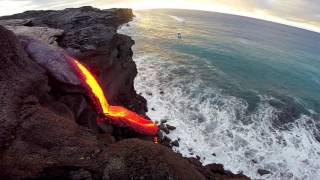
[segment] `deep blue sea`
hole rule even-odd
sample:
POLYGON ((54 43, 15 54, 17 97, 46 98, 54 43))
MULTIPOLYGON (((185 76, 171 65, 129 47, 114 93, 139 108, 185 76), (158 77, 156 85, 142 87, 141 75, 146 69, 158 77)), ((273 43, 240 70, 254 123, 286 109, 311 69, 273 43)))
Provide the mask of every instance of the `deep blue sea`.
POLYGON ((179 10, 147 10, 134 12, 136 16, 134 20, 121 28, 118 32, 130 35, 136 42, 133 50, 139 73, 135 81, 136 90, 148 99, 149 115, 154 120, 167 119, 170 124, 178 127, 170 136, 174 140, 180 138, 180 146, 174 150, 181 152, 185 156, 199 156, 204 164, 213 163, 223 163, 226 169, 236 172, 241 172, 255 179, 320 179, 320 34, 313 32, 261 20, 231 15, 210 12, 179 10), (272 174, 261 176, 257 173, 258 169, 270 170, 272 174), (177 38, 177 33, 181 33, 182 39, 177 38))

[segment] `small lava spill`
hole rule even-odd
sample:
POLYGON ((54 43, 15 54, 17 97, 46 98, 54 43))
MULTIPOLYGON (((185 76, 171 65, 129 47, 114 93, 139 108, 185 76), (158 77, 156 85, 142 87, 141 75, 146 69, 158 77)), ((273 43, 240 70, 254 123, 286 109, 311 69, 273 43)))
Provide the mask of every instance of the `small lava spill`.
POLYGON ((141 134, 152 136, 156 135, 158 131, 158 127, 153 121, 145 119, 144 117, 121 106, 113 106, 109 104, 99 83, 93 74, 83 65, 75 59, 67 56, 70 61, 73 65, 75 71, 83 83, 98 112, 103 116, 96 121, 102 121, 111 120, 110 122, 115 125, 120 126, 126 126, 131 127, 135 131, 141 134))

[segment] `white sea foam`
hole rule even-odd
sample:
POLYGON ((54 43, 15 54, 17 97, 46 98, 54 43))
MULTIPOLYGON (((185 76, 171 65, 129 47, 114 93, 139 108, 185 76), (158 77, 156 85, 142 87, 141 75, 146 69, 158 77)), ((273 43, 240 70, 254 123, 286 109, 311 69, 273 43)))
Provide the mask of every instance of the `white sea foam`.
POLYGON ((148 113, 150 117, 157 120, 164 119, 168 119, 170 123, 178 128, 169 135, 173 139, 180 139, 180 146, 174 150, 181 152, 185 156, 200 156, 201 160, 204 164, 213 163, 220 163, 224 164, 226 168, 235 172, 243 171, 247 175, 253 178, 274 179, 320 179, 320 145, 313 136, 310 129, 315 128, 312 119, 307 116, 303 116, 294 122, 290 131, 281 131, 272 127, 271 120, 277 117, 275 115, 278 110, 274 108, 267 103, 271 97, 261 97, 261 101, 256 111, 250 115, 246 115, 246 111, 248 107, 246 101, 238 98, 222 94, 219 90, 206 87, 201 80, 197 78, 193 70, 182 65, 162 59, 161 54, 150 54, 136 57, 135 59, 138 67, 139 73, 135 83, 136 89, 144 95, 148 101, 149 109, 154 108, 155 110, 148 113), (256 173, 259 168, 272 171, 273 175, 266 175, 262 177, 256 173), (243 124, 239 117, 253 120, 247 125, 243 124), (183 72, 188 71, 189 75, 175 76, 175 72, 183 72), (165 94, 161 95, 160 90, 164 90, 165 94), (147 95, 147 92, 152 92, 152 96, 147 95), (203 93, 194 93, 199 90, 203 93), (216 156, 211 155, 215 152, 216 156))
MULTIPOLYGON (((320 179, 320 144, 315 139, 312 133, 316 129, 314 120, 307 116, 302 116, 292 123, 289 130, 280 130, 273 127, 271 123, 277 116, 275 115, 279 110, 269 105, 268 101, 274 97, 261 96, 259 105, 253 113, 247 113, 248 105, 245 100, 225 94, 219 89, 214 89, 201 80, 198 73, 199 66, 210 68, 215 73, 221 73, 215 67, 203 60, 189 58, 190 65, 179 62, 179 59, 166 59, 161 53, 146 53, 138 50, 134 56, 139 72, 135 82, 135 88, 147 98, 149 110, 148 115, 155 120, 168 119, 169 123, 178 128, 169 135, 173 139, 180 139, 180 146, 174 150, 181 152, 184 156, 193 157, 199 155, 203 164, 214 163, 222 163, 228 169, 234 172, 242 172, 254 179, 320 179), (256 171, 260 168, 270 170, 273 174, 261 176, 256 171), (243 119, 251 123, 243 124, 243 119), (151 91, 153 96, 148 95, 151 91), (159 93, 164 90, 164 94, 159 93)), ((118 32, 130 35, 132 26, 124 26, 118 32)))

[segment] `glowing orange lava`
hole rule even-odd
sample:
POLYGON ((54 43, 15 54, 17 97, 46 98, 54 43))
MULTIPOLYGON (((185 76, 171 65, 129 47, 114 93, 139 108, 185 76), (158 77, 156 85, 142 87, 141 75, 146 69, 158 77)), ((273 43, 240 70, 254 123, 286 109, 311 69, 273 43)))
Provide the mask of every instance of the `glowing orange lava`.
POLYGON ((70 57, 69 58, 74 65, 76 72, 80 78, 83 82, 85 87, 90 91, 90 95, 99 112, 105 116, 101 119, 104 120, 107 118, 113 120, 110 122, 116 125, 123 126, 123 125, 128 126, 132 128, 137 132, 142 134, 155 136, 158 131, 157 125, 153 122, 123 107, 119 106, 111 106, 108 102, 101 87, 98 82, 94 76, 86 67, 76 60, 70 57))

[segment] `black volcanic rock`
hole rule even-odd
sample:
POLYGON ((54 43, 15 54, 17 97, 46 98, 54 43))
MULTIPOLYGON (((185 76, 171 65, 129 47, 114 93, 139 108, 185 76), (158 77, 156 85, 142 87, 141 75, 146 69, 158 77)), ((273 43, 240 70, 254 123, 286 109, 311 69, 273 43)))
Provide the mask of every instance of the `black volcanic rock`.
POLYGON ((117 28, 124 23, 128 22, 133 18, 132 9, 118 9, 102 10, 91 7, 82 7, 80 8, 73 8, 57 11, 30 11, 10 16, 1 17, 0 20, 21 19, 29 19, 28 26, 41 26, 60 29, 64 30, 63 36, 58 37, 58 44, 79 60, 87 65, 100 80, 108 100, 112 105, 122 105, 143 115, 147 111, 146 100, 135 92, 133 83, 137 72, 136 66, 132 58, 133 53, 131 49, 134 42, 130 37, 116 33, 117 28))
POLYGON ((18 104, 22 104, 24 96, 31 94, 42 94, 40 93, 49 87, 42 85, 48 81, 44 75, 45 71, 41 69, 38 65, 30 60, 27 55, 24 51, 22 47, 17 45, 18 41, 13 33, 0 26, 0 82, 0 96, 1 110, 0 129, 1 127, 0 136, 0 148, 9 146, 11 142, 15 137, 14 129, 22 122, 20 122, 18 113, 20 112, 18 104), (32 92, 32 87, 33 85, 36 91, 32 92))
POLYGON ((172 142, 172 145, 178 147, 179 147, 179 143, 178 140, 176 140, 172 142))
POLYGON ((271 174, 273 173, 267 170, 262 169, 258 169, 257 171, 260 176, 262 176, 267 174, 271 174))
POLYGON ((225 170, 222 164, 218 164, 212 163, 214 164, 209 164, 203 167, 201 164, 201 162, 196 158, 191 158, 187 159, 200 171, 208 180, 247 180, 251 179, 242 174, 233 174, 232 172, 225 170))
POLYGON ((80 85, 81 83, 80 79, 77 77, 73 70, 69 59, 66 58, 64 52, 58 50, 57 48, 55 49, 45 43, 26 36, 19 36, 19 39, 24 48, 24 49, 28 54, 30 58, 31 58, 44 68, 45 68, 50 75, 59 81, 67 84, 76 85, 80 85))
POLYGON ((168 124, 166 124, 167 128, 171 131, 176 129, 176 127, 168 124))
POLYGON ((166 133, 167 134, 171 133, 170 132, 166 125, 165 124, 161 124, 159 127, 159 129, 166 133))
POLYGON ((63 112, 57 112, 60 108, 52 109, 48 105, 56 102, 52 101, 48 101, 44 104, 39 103, 45 99, 44 97, 49 96, 50 90, 48 83, 48 78, 42 68, 27 56, 14 34, 0 26, 0 95, 1 101, 0 122, 0 177, 14 179, 18 179, 37 176, 47 168, 54 167, 72 166, 76 167, 87 166, 96 167, 96 162, 87 158, 94 152, 99 150, 99 145, 94 135, 90 133, 87 129, 80 127, 76 123, 65 116, 65 105, 63 112))
POLYGON ((108 151, 110 156, 109 163, 105 168, 103 174, 105 179, 152 179, 156 180, 171 179, 192 179, 197 180, 206 179, 196 168, 193 164, 189 163, 186 159, 183 159, 180 155, 173 153, 170 149, 163 146, 157 145, 153 143, 140 140, 136 139, 130 139, 128 140, 124 140, 116 144, 109 146, 108 151))
MULTIPOLYGON (((116 128, 102 132, 97 125, 96 120, 97 116, 83 90, 76 86, 71 87, 50 75, 47 70, 30 58, 20 42, 13 33, 0 26, 0 101, 1 105, 0 114, 0 179, 248 179, 243 175, 236 175, 224 170, 222 165, 210 165, 204 167, 199 161, 185 158, 162 145, 135 139, 127 139, 115 142, 125 138, 126 130, 116 128), (116 135, 117 130, 121 136, 116 135)), ((2 18, 7 19, 13 18, 30 19, 26 25, 31 26, 45 26, 64 29, 65 33, 72 33, 87 26, 94 29, 89 33, 95 33, 94 26, 89 20, 101 22, 110 29, 112 37, 101 35, 105 39, 102 47, 98 42, 95 47, 89 50, 83 47, 94 44, 95 40, 88 35, 88 43, 83 40, 87 37, 74 35, 77 41, 67 40, 65 36, 59 37, 59 43, 92 68, 103 84, 107 95, 112 99, 112 103, 124 105, 143 114, 146 110, 146 100, 134 92, 133 81, 136 71, 135 65, 132 59, 132 52, 131 47, 133 42, 129 37, 116 34, 116 27, 132 18, 132 12, 128 10, 100 10, 89 7, 78 8, 59 11, 33 11, 2 18), (67 43, 74 44, 78 43, 79 47, 75 47, 67 43)), ((167 140, 169 147, 171 140, 167 140)))
POLYGON ((26 11, 26 12, 13 15, 0 17, 0 20, 25 19, 32 21, 27 23, 27 25, 32 26, 50 26, 54 28, 72 29, 80 27, 85 27, 100 24, 105 24, 115 29, 119 26, 131 20, 133 16, 132 9, 112 9, 102 10, 88 6, 84 6, 79 8, 66 8, 68 9, 58 11, 50 10, 26 11))

